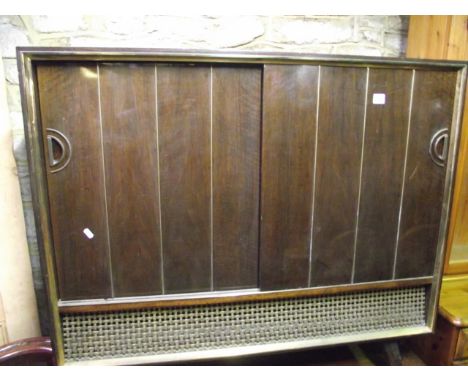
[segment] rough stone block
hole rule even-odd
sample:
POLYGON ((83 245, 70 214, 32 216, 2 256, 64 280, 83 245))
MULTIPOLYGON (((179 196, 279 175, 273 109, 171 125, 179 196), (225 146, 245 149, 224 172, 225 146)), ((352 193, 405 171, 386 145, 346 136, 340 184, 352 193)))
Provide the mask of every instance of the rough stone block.
POLYGON ((16 57, 16 46, 26 46, 30 45, 28 38, 24 31, 15 26, 8 24, 0 24, 0 50, 2 57, 7 58, 12 58, 16 57))
POLYGON ((213 33, 209 33, 207 36, 208 40, 214 45, 221 48, 227 47, 232 48, 248 44, 252 42, 257 38, 261 36, 266 32, 263 23, 258 18, 246 16, 241 18, 233 17, 224 17, 216 20, 213 30, 213 33))
POLYGON ((20 18, 20 16, 8 15, 0 15, 0 25, 5 24, 7 24, 21 28, 22 28, 23 24, 20 18))
POLYGON ((43 46, 64 47, 69 46, 69 38, 68 36, 56 37, 49 37, 55 35, 44 34, 46 35, 41 35, 38 39, 36 45, 43 46))
POLYGON ((333 54, 351 55, 374 56, 383 56, 383 51, 378 47, 371 46, 367 46, 357 43, 359 44, 348 44, 338 45, 333 49, 333 54))
POLYGON ((210 30, 212 30, 216 19, 216 17, 203 17, 197 16, 193 17, 181 16, 148 16, 145 21, 146 32, 156 35, 160 38, 168 38, 172 40, 190 39, 194 41, 205 41, 209 36, 210 30))
POLYGON ((26 232, 28 238, 36 238, 36 231, 35 227, 34 214, 32 208, 25 208, 24 211, 25 218, 26 232))
POLYGON ((291 44, 336 43, 340 43, 352 40, 354 32, 354 23, 352 17, 345 17, 341 18, 334 18, 329 20, 325 19, 311 19, 305 18, 302 20, 295 20, 279 23, 273 23, 273 29, 271 32, 273 41, 291 44))
POLYGON ((70 13, 68 14, 63 14, 59 16, 40 15, 34 16, 30 16, 33 28, 38 32, 43 33, 66 32, 76 31, 80 30, 85 29, 85 24, 84 20, 82 16, 70 13))
POLYGON ((399 32, 403 32, 403 34, 407 34, 407 33, 409 26, 409 16, 388 16, 387 21, 387 29, 388 31, 399 32))
POLYGON ((387 22, 387 17, 389 16, 356 16, 356 20, 359 27, 384 30, 385 28, 386 30, 387 22))
POLYGON ((5 77, 6 81, 11 84, 19 84, 19 81, 18 72, 16 59, 5 58, 3 61, 5 77))
POLYGON ((13 137, 13 146, 12 148, 16 163, 18 176, 25 176, 28 170, 27 161, 27 154, 25 141, 25 137, 20 135, 14 134, 13 137))
POLYGON ((384 47, 389 50, 395 52, 395 55, 399 56, 404 54, 404 53, 406 49, 406 39, 403 39, 401 35, 400 34, 392 33, 385 33, 384 40, 384 47))
POLYGON ((18 85, 16 84, 7 84, 7 93, 8 107, 10 112, 20 112, 22 111, 20 94, 20 90, 18 85))
POLYGON ((377 29, 368 29, 364 30, 364 29, 359 31, 362 37, 361 41, 363 40, 366 42, 376 43, 377 44, 383 46, 383 30, 377 29))
MULTIPOLYGON (((121 16, 117 17, 104 17, 102 20, 103 30, 107 31, 114 34, 121 35, 126 35, 141 34, 146 32, 145 17, 143 16, 136 16, 130 17, 121 16)), ((96 25, 96 23, 93 24, 96 25)))
POLYGON ((23 115, 21 111, 11 111, 10 114, 10 127, 13 132, 13 136, 14 135, 24 136, 24 132, 23 115))

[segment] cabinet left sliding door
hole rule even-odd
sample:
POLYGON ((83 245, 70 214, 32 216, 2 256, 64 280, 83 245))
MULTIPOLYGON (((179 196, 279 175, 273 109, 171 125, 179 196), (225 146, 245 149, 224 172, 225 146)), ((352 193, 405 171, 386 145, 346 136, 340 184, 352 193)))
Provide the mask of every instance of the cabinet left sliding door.
POLYGON ((100 121, 98 78, 97 66, 93 64, 42 64, 37 66, 37 72, 42 131, 48 187, 50 217, 51 221, 59 295, 61 299, 74 299, 110 297, 112 293, 109 256, 109 241, 107 223, 102 133, 100 121))
POLYGON ((37 64, 37 75, 50 212, 59 295, 64 300, 143 296, 257 288, 258 281, 259 174, 261 107, 261 68, 247 67, 116 62, 92 64, 70 63, 37 64))

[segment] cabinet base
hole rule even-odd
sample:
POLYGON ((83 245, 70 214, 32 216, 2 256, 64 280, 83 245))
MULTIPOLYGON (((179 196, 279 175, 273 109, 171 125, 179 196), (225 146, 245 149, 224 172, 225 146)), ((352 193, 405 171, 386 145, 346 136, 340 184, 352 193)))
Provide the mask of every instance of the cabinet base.
POLYGON ((129 364, 165 362, 251 354, 307 348, 368 340, 398 337, 430 332, 426 326, 425 311, 426 291, 425 286, 387 290, 371 291, 324 296, 293 298, 267 301, 232 303, 228 304, 161 308, 99 313, 84 313, 62 314, 61 321, 66 364, 83 363, 129 364))

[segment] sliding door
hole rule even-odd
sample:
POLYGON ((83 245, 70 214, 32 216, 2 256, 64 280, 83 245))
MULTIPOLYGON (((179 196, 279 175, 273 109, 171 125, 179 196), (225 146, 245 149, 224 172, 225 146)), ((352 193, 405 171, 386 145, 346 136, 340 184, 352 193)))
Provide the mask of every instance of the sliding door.
POLYGON ((44 148, 46 157, 51 221, 60 294, 61 299, 76 299, 181 293, 257 287, 260 177, 261 69, 257 67, 199 66, 140 63, 104 63, 100 64, 40 64, 37 68, 44 148))

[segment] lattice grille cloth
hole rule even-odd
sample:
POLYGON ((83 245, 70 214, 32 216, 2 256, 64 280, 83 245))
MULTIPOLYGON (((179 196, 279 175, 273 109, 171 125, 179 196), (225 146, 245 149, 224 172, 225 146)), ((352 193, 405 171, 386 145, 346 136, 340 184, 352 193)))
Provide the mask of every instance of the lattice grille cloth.
POLYGON ((329 296, 284 299, 269 301, 232 303, 220 305, 149 309, 125 312, 121 311, 102 313, 64 314, 62 318, 62 323, 65 357, 66 361, 74 361, 176 353, 203 350, 290 342, 340 336, 425 325, 425 287, 413 287, 399 289, 352 293, 329 296))

